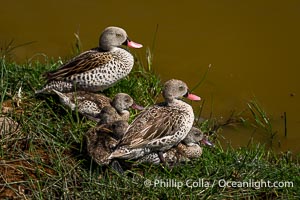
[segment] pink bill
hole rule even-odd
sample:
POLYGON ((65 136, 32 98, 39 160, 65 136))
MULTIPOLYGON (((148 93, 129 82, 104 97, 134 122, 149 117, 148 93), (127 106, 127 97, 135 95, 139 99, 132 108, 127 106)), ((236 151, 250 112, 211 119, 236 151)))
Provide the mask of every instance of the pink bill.
POLYGON ((144 107, 136 104, 137 103, 133 103, 131 107, 132 109, 139 110, 144 110, 144 107))
POLYGON ((191 94, 188 94, 187 98, 191 100, 198 101, 202 99, 198 96, 190 93, 191 94))
POLYGON ((134 48, 140 48, 144 46, 141 44, 136 43, 132 41, 129 41, 128 39, 127 46, 134 48))

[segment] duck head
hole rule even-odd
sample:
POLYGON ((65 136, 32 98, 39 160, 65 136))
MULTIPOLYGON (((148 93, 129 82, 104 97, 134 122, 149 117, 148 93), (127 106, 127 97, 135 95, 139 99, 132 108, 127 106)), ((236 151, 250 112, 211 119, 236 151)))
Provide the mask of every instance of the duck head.
POLYGON ((202 99, 196 95, 190 93, 188 89, 188 86, 183 81, 174 79, 168 80, 170 81, 165 82, 163 90, 163 96, 167 102, 171 102, 175 99, 180 99, 183 97, 185 97, 191 100, 197 101, 202 99))
POLYGON ((112 106, 117 110, 117 112, 121 114, 127 112, 130 107, 137 110, 141 110, 144 108, 141 106, 137 105, 134 101, 128 94, 124 93, 119 93, 117 94, 116 94, 112 102, 112 106))
POLYGON ((139 44, 134 42, 129 39, 127 34, 125 30, 121 28, 112 26, 110 27, 105 28, 100 37, 99 44, 99 46, 102 50, 107 51, 113 50, 116 47, 120 47, 118 46, 125 45, 134 48, 140 48, 144 45, 139 44))

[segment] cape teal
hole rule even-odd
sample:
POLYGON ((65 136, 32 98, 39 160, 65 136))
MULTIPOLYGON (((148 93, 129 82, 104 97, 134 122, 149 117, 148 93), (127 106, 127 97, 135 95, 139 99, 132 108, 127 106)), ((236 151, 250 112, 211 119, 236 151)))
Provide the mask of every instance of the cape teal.
POLYGON ((187 85, 182 81, 173 79, 166 82, 163 89, 163 96, 166 101, 149 107, 138 115, 130 125, 127 131, 115 151, 110 155, 109 159, 117 158, 124 159, 137 159, 154 152, 163 152, 177 145, 185 138, 192 127, 194 120, 194 115, 192 107, 181 99, 182 97, 186 97, 191 100, 200 100, 200 97, 193 94, 189 93, 187 85))
POLYGON ((90 91, 102 91, 108 88, 129 74, 134 64, 134 57, 127 51, 119 46, 124 45, 134 48, 141 48, 142 45, 134 42, 129 39, 125 30, 118 27, 107 27, 101 34, 98 47, 82 53, 61 66, 56 70, 49 72, 44 75, 46 77, 47 81, 46 85, 40 90, 36 91, 36 94, 43 93, 52 93, 54 89, 60 92, 69 92, 81 90, 90 91))

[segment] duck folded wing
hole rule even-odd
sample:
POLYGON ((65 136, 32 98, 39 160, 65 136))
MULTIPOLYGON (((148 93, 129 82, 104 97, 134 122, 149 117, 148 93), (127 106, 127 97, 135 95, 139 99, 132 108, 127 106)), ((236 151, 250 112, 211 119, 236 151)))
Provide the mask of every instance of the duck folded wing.
POLYGON ((56 80, 62 80, 67 77, 69 77, 75 74, 79 74, 93 69, 102 65, 104 65, 111 61, 113 57, 110 53, 106 52, 101 52, 97 49, 93 49, 88 51, 84 52, 65 64, 56 70, 49 72, 44 75, 47 79, 48 82, 56 80))
POLYGON ((159 113, 159 119, 156 115, 152 115, 151 112, 145 112, 135 120, 133 122, 128 129, 119 146, 127 146, 132 149, 145 147, 154 148, 160 145, 165 142, 167 143, 172 135, 177 132, 179 128, 178 124, 178 120, 176 120, 167 112, 163 112, 159 113))

